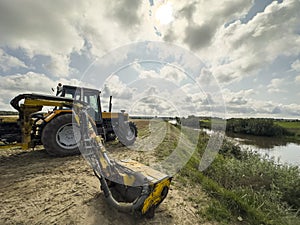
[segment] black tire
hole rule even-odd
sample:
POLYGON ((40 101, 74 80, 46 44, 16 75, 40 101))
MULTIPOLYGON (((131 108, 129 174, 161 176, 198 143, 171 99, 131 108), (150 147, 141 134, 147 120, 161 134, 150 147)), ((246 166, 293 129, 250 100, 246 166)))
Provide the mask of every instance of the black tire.
POLYGON ((134 123, 130 121, 131 122, 125 122, 126 124, 116 131, 116 136, 117 134, 118 139, 123 145, 128 146, 133 145, 136 139, 138 131, 136 126, 134 123))
POLYGON ((56 117, 46 124, 42 132, 42 142, 46 151, 51 155, 60 156, 68 156, 73 155, 80 154, 79 147, 80 137, 80 130, 77 124, 72 122, 72 114, 64 114, 56 117), (77 129, 78 127, 78 132, 74 133, 73 129, 77 129), (75 139, 74 134, 76 137, 75 139))

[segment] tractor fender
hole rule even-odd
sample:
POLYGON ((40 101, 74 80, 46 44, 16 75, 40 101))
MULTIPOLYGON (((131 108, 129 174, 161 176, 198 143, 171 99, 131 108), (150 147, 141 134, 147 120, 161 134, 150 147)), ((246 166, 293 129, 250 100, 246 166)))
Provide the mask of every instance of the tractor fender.
POLYGON ((50 114, 44 118, 44 120, 47 124, 49 122, 56 117, 62 114, 71 113, 72 113, 72 110, 56 110, 52 112, 50 114))

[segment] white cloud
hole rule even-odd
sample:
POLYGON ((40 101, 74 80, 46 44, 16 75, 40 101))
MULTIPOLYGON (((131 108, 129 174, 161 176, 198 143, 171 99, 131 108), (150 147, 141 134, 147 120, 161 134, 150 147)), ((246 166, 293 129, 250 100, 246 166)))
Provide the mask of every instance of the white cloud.
POLYGON ((106 81, 103 88, 103 96, 105 97, 114 96, 114 98, 124 99, 127 100, 131 100, 133 95, 133 90, 120 80, 118 76, 116 75, 112 75, 106 81))
POLYGON ((130 114, 140 115, 159 116, 173 116, 180 115, 180 113, 177 109, 176 106, 173 105, 171 101, 167 101, 169 100, 162 98, 157 97, 159 96, 145 96, 144 98, 140 99, 133 104, 130 109, 130 114))
POLYGON ((143 65, 142 64, 138 62, 134 62, 132 65, 133 69, 135 70, 138 75, 139 78, 142 79, 153 79, 160 78, 159 72, 156 72, 153 67, 153 69, 147 69, 143 68, 143 65))
POLYGON ((190 49, 194 51, 203 48, 207 48, 214 39, 215 34, 219 27, 224 25, 224 21, 228 22, 241 16, 245 14, 247 10, 251 7, 251 0, 243 1, 239 1, 235 0, 228 3, 229 2, 219 1, 208 1, 210 2, 200 1, 176 2, 176 6, 174 3, 174 12, 176 20, 171 24, 173 26, 168 27, 163 30, 163 34, 165 34, 165 40, 178 42, 178 39, 183 41, 190 49))
POLYGON ((10 100, 16 96, 20 94, 29 93, 34 93, 50 95, 54 95, 51 89, 56 87, 59 82, 63 84, 78 86, 93 88, 96 88, 92 85, 87 83, 83 83, 83 82, 76 79, 69 79, 61 78, 57 80, 52 80, 44 74, 40 74, 32 72, 29 72, 25 74, 19 74, 4 76, 0 77, 0 96, 3 98, 0 98, 0 108, 1 110, 5 109, 10 110, 12 109, 9 104, 10 100))
POLYGON ((10 1, 5 1, 0 3, 0 46, 6 46, 13 49, 21 49, 31 58, 37 54, 41 55, 50 56, 51 62, 44 67, 51 72, 53 76, 62 77, 66 77, 70 74, 70 70, 69 66, 71 53, 80 51, 86 49, 93 55, 99 57, 113 49, 133 41, 149 39, 157 39, 156 35, 152 31, 153 27, 146 24, 150 22, 141 18, 147 18, 148 8, 146 4, 139 1, 130 1, 126 0, 118 1, 100 1, 90 0, 73 3, 65 0, 61 1, 56 1, 46 0, 42 2, 37 2, 33 0, 29 0, 19 1, 14 0, 10 1))
MULTIPOLYGON (((71 53, 87 48, 94 56, 101 56, 106 52, 132 41, 143 40, 159 40, 153 29, 153 18, 148 15, 149 2, 131 1, 126 0, 113 2, 109 1, 81 1, 71 5, 67 0, 58 2, 50 1, 43 1, 43 3, 27 0, 17 3, 13 0, 8 2, 2 3, 0 23, 1 38, 0 44, 15 48, 21 47, 31 56, 38 54, 51 56, 51 63, 45 66, 57 77, 67 77, 70 72, 69 66, 71 53)), ((201 57, 205 60, 216 59, 216 63, 225 56, 229 56, 227 64, 216 64, 213 70, 214 74, 219 76, 222 81, 230 81, 248 72, 259 69, 264 63, 262 56, 269 55, 259 51, 248 51, 266 43, 264 49, 270 52, 277 48, 281 52, 291 46, 282 45, 282 43, 296 43, 292 33, 296 19, 290 20, 297 11, 292 9, 298 6, 294 2, 286 1, 280 4, 272 3, 265 12, 258 15, 252 21, 247 24, 234 23, 225 28, 223 24, 244 16, 251 6, 252 1, 236 1, 229 2, 220 1, 201 2, 194 1, 172 3, 175 20, 170 25, 160 27, 167 36, 167 29, 175 32, 173 39, 177 43, 189 46, 194 51, 198 49, 201 57), (275 14, 285 14, 285 20, 275 19, 280 17, 275 14), (293 25, 288 28, 282 26, 287 22, 293 25), (283 28, 284 32, 277 32, 283 28), (286 38, 281 38, 283 33, 286 38), (268 43, 270 39, 274 43, 268 43)), ((271 58, 277 57, 275 53, 271 58)))
POLYGON ((10 70, 12 68, 21 68, 19 67, 27 68, 27 67, 24 62, 15 57, 8 54, 3 50, 0 47, 0 69, 5 72, 10 70))
POLYGON ((9 110, 13 110, 12 109, 9 104, 10 100, 14 97, 20 94, 27 93, 53 94, 51 90, 51 88, 56 86, 57 83, 53 81, 47 77, 43 74, 38 74, 31 72, 30 72, 26 74, 19 74, 2 77, 0 77, 0 93, 2 104, 3 102, 1 109, 9 110))
POLYGON ((285 82, 284 83, 284 78, 276 78, 272 79, 270 84, 267 86, 269 94, 270 93, 276 93, 285 92, 285 90, 281 87, 283 86, 285 82))
POLYGON ((69 76, 71 70, 69 66, 70 62, 70 60, 69 56, 61 54, 53 54, 51 60, 51 62, 45 65, 44 64, 44 68, 52 72, 52 75, 56 77, 65 78, 69 76))
POLYGON ((292 63, 291 66, 292 69, 298 72, 300 72, 300 60, 298 59, 292 63))
POLYGON ((161 78, 169 80, 174 83, 179 85, 182 81, 186 79, 186 75, 183 72, 176 68, 172 66, 165 66, 160 70, 160 74, 161 78))
POLYGON ((47 77, 43 74, 39 74, 31 72, 26 73, 28 74, 19 74, 1 77, 0 78, 0 86, 1 90, 12 91, 25 92, 23 91, 30 92, 40 92, 47 93, 49 89, 57 84, 49 78, 47 77))
POLYGON ((80 14, 80 10, 82 3, 71 4, 67 1, 48 1, 38 2, 30 0, 18 1, 13 0, 11 1, 2 1, 0 9, 0 31, 1 35, 0 42, 0 46, 7 46, 14 49, 20 48, 31 58, 35 55, 39 54, 51 57, 51 63, 45 67, 56 76, 69 76, 69 71, 68 69, 69 65, 68 56, 74 51, 78 51, 83 47, 84 41, 76 29, 76 20, 83 17, 80 14))
POLYGON ((172 66, 164 66, 160 71, 160 75, 162 79, 166 79, 166 80, 170 81, 179 86, 181 83, 183 81, 187 79, 187 77, 185 73, 177 68, 172 66))
MULTIPOLYGON (((253 89, 243 90, 237 92, 233 92, 228 89, 224 89, 223 91, 226 103, 226 108, 228 117, 265 117, 288 118, 298 118, 300 115, 300 108, 299 104, 287 104, 281 103, 279 104, 273 101, 269 101, 257 100, 255 97, 255 92, 253 89)), ((278 85, 281 83, 279 81, 278 85)), ((275 84, 277 81, 274 81, 275 84)))
POLYGON ((64 85, 69 85, 83 87, 95 89, 99 89, 99 87, 98 87, 92 83, 87 82, 80 80, 76 79, 72 78, 74 79, 66 78, 61 78, 54 82, 56 83, 60 82, 61 83, 64 85))
POLYGON ((225 89, 221 92, 223 92, 224 99, 226 107, 226 109, 230 111, 231 109, 231 113, 235 111, 236 112, 234 113, 243 111, 246 112, 251 112, 255 111, 252 104, 250 103, 254 100, 252 100, 253 96, 254 98, 255 92, 253 89, 249 89, 241 90, 237 92, 233 92, 228 89, 225 89))
POLYGON ((118 1, 107 1, 108 5, 107 13, 106 15, 113 18, 113 19, 117 19, 117 20, 121 26, 126 28, 127 29, 131 29, 135 27, 135 25, 139 25, 141 20, 140 19, 140 9, 142 2, 139 0, 120 0, 118 1))
POLYGON ((299 50, 300 39, 297 33, 298 22, 300 19, 299 13, 300 8, 299 1, 288 0, 281 3, 274 1, 266 7, 265 11, 256 15, 252 20, 245 24, 238 20, 227 26, 219 27, 216 35, 215 40, 205 53, 212 64, 212 71, 222 82, 230 82, 238 80, 242 77, 248 76, 258 71, 271 63, 280 55, 294 55, 299 54, 299 50))
POLYGON ((271 113, 276 115, 277 116, 287 116, 299 117, 300 115, 300 106, 297 104, 289 104, 285 105, 281 104, 276 106, 275 106, 271 112, 271 113))
POLYGON ((300 83, 300 75, 299 75, 295 77, 295 81, 296 83, 300 83))
POLYGON ((110 0, 101 1, 87 0, 84 9, 84 18, 80 20, 78 26, 81 34, 92 47, 90 49, 93 55, 100 57, 104 54, 113 50, 121 46, 126 45, 132 42, 148 40, 160 40, 160 38, 155 34, 153 26, 149 18, 149 3, 146 1, 129 0, 109 1, 110 0))
POLYGON ((140 79, 161 79, 166 81, 171 82, 174 84, 179 85, 182 81, 186 79, 187 77, 185 73, 175 66, 167 64, 162 66, 161 68, 157 68, 155 69, 160 70, 156 72, 154 69, 144 69, 142 65, 138 63, 134 63, 133 66, 133 67, 136 71, 140 79))
MULTIPOLYGON (((83 83, 71 76, 75 74, 72 62, 72 53, 86 54, 91 62, 114 49, 136 41, 154 41, 164 39, 192 51, 191 54, 195 54, 208 66, 204 70, 201 64, 187 53, 183 55, 179 48, 157 48, 157 58, 168 63, 173 63, 174 67, 166 65, 158 69, 136 67, 139 77, 151 81, 142 91, 125 83, 126 77, 119 78, 114 76, 106 84, 104 92, 106 96, 111 94, 120 99, 125 106, 130 105, 133 96, 145 94, 147 90, 182 109, 182 111, 194 113, 204 109, 207 98, 212 102, 221 102, 214 92, 219 88, 214 76, 221 83, 222 87, 254 74, 269 66, 282 55, 295 58, 300 54, 299 20, 300 2, 295 0, 274 1, 268 5, 264 11, 245 23, 241 20, 255 2, 251 0, 214 1, 171 1, 174 20, 167 24, 160 24, 155 21, 155 10, 166 1, 156 1, 152 8, 148 1, 133 0, 101 1, 91 0, 72 2, 66 0, 58 1, 47 0, 39 2, 33 0, 15 1, 0 1, 0 69, 7 72, 12 68, 29 70, 38 68, 33 61, 40 55, 49 57, 50 61, 42 66, 46 69, 45 73, 55 77, 55 81, 42 74, 30 72, 1 77, 1 93, 0 105, 5 103, 18 92, 33 91, 46 92, 59 81, 68 84, 79 84, 83 83), (11 49, 15 52, 20 51, 26 55, 26 66, 19 56, 12 57, 1 49, 11 49), (183 67, 181 69, 191 68, 191 80, 175 66, 183 67), (162 38, 157 35, 154 26, 162 34, 162 38), (159 85, 158 79, 166 81, 159 85), (174 85, 166 87, 168 82, 174 85), (198 82, 200 86, 192 82, 198 82)), ((269 115, 273 112, 286 114, 298 108, 294 105, 281 105, 277 103, 255 100, 258 96, 256 87, 250 88, 248 83, 247 90, 237 92, 225 91, 224 97, 230 112, 269 115)), ((287 81, 291 77, 272 79, 266 74, 264 83, 270 81, 266 88, 271 93, 282 96, 288 94, 282 90, 287 87, 287 81)), ((129 58, 130 52, 119 51, 108 61, 100 61, 105 65, 115 65, 129 58)), ((300 71, 300 63, 299 59, 289 64, 294 73, 300 71)), ((152 99, 152 103, 162 104, 160 110, 168 110, 167 104, 152 99)), ((101 72, 95 79, 104 80, 104 76, 101 72)), ((295 84, 300 82, 300 74, 294 78, 295 84)), ((144 112, 149 111, 149 106, 144 105, 144 112)), ((130 73, 128 79, 133 79, 130 73)), ((150 42, 148 48, 153 47, 150 42)))
POLYGON ((230 101, 229 103, 231 104, 238 105, 243 105, 247 103, 247 100, 242 97, 233 97, 230 101))
POLYGON ((12 107, 11 107, 6 103, 2 101, 4 100, 0 99, 0 109, 3 110, 11 111, 12 109, 12 107))

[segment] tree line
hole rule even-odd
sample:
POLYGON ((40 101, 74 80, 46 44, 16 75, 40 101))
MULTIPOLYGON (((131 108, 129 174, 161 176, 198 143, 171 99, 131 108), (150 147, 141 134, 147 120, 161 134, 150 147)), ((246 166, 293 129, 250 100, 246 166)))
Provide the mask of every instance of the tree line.
POLYGON ((0 115, 2 116, 3 115, 18 115, 18 112, 12 111, 0 111, 0 115))
MULTIPOLYGON (((244 119, 240 118, 232 118, 226 120, 226 132, 245 134, 260 136, 275 136, 280 137, 278 136, 292 135, 288 130, 274 123, 274 119, 268 118, 248 118, 244 119)), ((196 128, 204 128, 211 129, 211 119, 202 117, 193 116, 189 116, 186 118, 181 118, 182 125, 191 127, 196 128)))
POLYGON ((257 118, 241 119, 233 118, 227 120, 226 129, 227 132, 238 133, 254 135, 259 136, 279 136, 290 135, 290 133, 284 128, 276 124, 275 124, 273 119, 265 118, 257 118))

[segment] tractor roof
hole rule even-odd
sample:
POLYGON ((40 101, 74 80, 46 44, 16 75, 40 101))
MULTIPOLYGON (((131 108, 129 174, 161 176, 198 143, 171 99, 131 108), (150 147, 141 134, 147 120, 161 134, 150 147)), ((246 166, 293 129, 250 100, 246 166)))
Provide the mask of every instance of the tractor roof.
POLYGON ((96 89, 89 88, 76 86, 67 85, 63 85, 63 88, 66 89, 71 89, 75 90, 78 89, 82 89, 86 91, 95 92, 102 92, 96 89))

